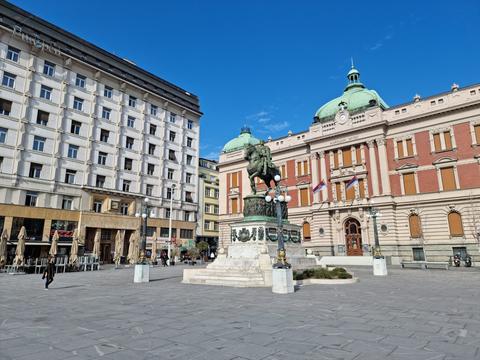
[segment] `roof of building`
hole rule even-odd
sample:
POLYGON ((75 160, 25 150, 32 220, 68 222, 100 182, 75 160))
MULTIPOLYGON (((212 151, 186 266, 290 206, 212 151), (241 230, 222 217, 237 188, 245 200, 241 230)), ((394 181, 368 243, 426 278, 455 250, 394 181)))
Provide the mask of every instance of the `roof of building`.
POLYGON ((56 48, 66 55, 79 60, 114 76, 125 80, 179 105, 189 109, 201 115, 198 97, 175 85, 137 66, 130 61, 121 58, 84 40, 79 37, 56 26, 12 4, 1 1, 0 6, 1 19, 0 25, 9 28, 20 35, 24 34, 30 37, 43 48, 49 46, 56 48))
POLYGON ((226 143, 222 150, 223 154, 224 153, 230 152, 242 149, 249 144, 254 145, 259 144, 260 140, 252 136, 250 128, 245 126, 241 130, 240 135, 226 143))
POLYGON ((374 106, 379 106, 383 109, 389 108, 388 106, 376 91, 368 89, 359 81, 360 77, 359 71, 352 66, 347 75, 349 82, 342 95, 328 102, 319 108, 316 113, 314 118, 314 122, 321 122, 333 119, 339 110, 346 110, 351 113, 352 113, 374 106))

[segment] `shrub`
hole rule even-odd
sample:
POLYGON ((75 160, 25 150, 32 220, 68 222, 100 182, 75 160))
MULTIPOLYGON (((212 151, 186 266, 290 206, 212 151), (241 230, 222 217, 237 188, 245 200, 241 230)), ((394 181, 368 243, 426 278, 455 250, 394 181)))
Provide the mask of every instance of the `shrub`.
POLYGON ((347 272, 344 268, 335 268, 331 270, 324 268, 318 268, 316 269, 306 269, 302 272, 294 271, 293 276, 294 280, 301 280, 310 278, 319 279, 349 279, 353 276, 347 272))

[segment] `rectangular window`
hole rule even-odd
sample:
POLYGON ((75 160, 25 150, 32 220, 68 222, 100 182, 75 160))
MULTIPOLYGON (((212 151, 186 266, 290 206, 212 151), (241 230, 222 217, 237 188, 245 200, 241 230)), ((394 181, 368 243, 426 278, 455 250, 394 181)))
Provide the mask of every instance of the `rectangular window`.
POLYGON ((65 175, 65 183, 69 184, 73 184, 75 183, 75 179, 76 171, 74 170, 67 169, 65 175))
POLYGON ((205 220, 204 225, 204 230, 206 230, 206 231, 210 230, 210 224, 211 222, 207 220, 205 220))
POLYGON ((44 85, 41 85, 40 98, 43 98, 47 100, 51 100, 52 88, 44 85))
POLYGON ((172 180, 174 175, 174 170, 169 168, 167 171, 167 179, 172 180))
POLYGON ((132 170, 133 160, 128 158, 125 158, 124 161, 124 169, 127 170, 132 170))
POLYGON ((191 130, 193 129, 193 122, 192 120, 188 120, 187 123, 187 128, 191 130))
POLYGON ((101 129, 100 134, 100 141, 103 142, 108 142, 109 135, 109 131, 107 130, 101 129))
POLYGON ((355 148, 356 158, 356 164, 358 165, 362 163, 361 154, 361 146, 359 145, 355 148))
MULTIPOLYGON (((169 209, 165 209, 165 218, 169 219, 171 217, 171 213, 169 209)), ((167 233, 166 237, 170 236, 169 235, 168 230, 169 230, 167 227, 167 233)), ((173 233, 174 228, 173 230, 172 228, 172 237, 174 236, 173 233)))
POLYGON ((186 164, 188 165, 192 165, 192 163, 193 157, 191 155, 187 155, 186 158, 186 164))
POLYGON ((127 203, 121 203, 120 206, 120 213, 123 215, 128 215, 129 204, 127 203))
POLYGON ((403 174, 403 178, 404 190, 405 195, 413 195, 417 193, 416 189, 415 178, 414 173, 410 173, 406 174, 403 174))
POLYGON ((147 166, 147 174, 150 175, 154 175, 155 170, 155 166, 154 164, 150 164, 150 162, 147 166))
POLYGON ((191 183, 192 178, 192 174, 188 173, 186 173, 186 178, 185 182, 187 183, 191 183))
POLYGON ((343 167, 348 167, 352 166, 352 153, 351 148, 344 148, 342 151, 343 167))
POLYGON ((211 188, 207 187, 205 187, 205 196, 207 197, 211 197, 211 188))
POLYGON ((54 76, 55 68, 56 65, 52 63, 45 60, 44 62, 43 73, 44 74, 48 76, 52 77, 54 76))
POLYGON ((454 168, 453 167, 449 167, 447 168, 442 168, 440 169, 442 182, 442 186, 444 191, 456 190, 456 185, 454 172, 454 168))
POLYGON ((399 141, 397 141, 397 148, 398 154, 398 158, 403 158, 405 155, 404 154, 403 141, 401 140, 399 141))
POLYGON ((73 145, 70 144, 68 148, 68 157, 71 158, 76 159, 78 155, 79 146, 73 145))
POLYGON ((359 194, 359 198, 363 199, 364 197, 365 199, 365 184, 364 179, 359 179, 358 182, 359 194))
POLYGON ((338 169, 339 165, 338 156, 339 155, 338 151, 334 151, 333 154, 334 163, 333 166, 334 169, 338 169))
POLYGON ((76 97, 74 97, 73 106, 74 109, 79 111, 83 111, 83 106, 84 100, 80 98, 76 97))
POLYGON ((113 94, 113 88, 112 88, 108 86, 104 86, 104 97, 111 98, 112 98, 113 94))
POLYGON ((37 202, 38 197, 38 193, 37 192, 33 192, 29 191, 26 193, 25 206, 35 207, 37 202))
POLYGON ((2 143, 2 144, 6 142, 7 131, 9 131, 5 128, 0 128, 0 143, 2 143))
POLYGON ((174 131, 170 131, 169 134, 169 141, 174 142, 176 137, 176 133, 174 131))
POLYGON ((75 85, 82 88, 85 88, 86 84, 86 76, 79 74, 76 75, 75 85))
POLYGON ((44 151, 44 147, 46 140, 46 138, 38 136, 36 136, 34 137, 33 146, 33 150, 42 152, 44 151))
POLYGON ((235 198, 231 199, 231 213, 233 214, 237 214, 239 212, 238 205, 238 198, 235 198))
POLYGON ((134 139, 130 137, 127 136, 126 139, 126 148, 129 149, 133 149, 134 141, 134 139))
POLYGON ((189 137, 187 137, 187 147, 192 147, 192 145, 193 139, 189 137))
POLYGON ((102 207, 102 201, 100 200, 95 200, 93 204, 93 211, 97 213, 101 213, 102 207))
POLYGON ((149 133, 150 135, 154 135, 156 134, 157 126, 152 124, 150 124, 149 129, 149 133))
POLYGON ((170 149, 169 148, 169 152, 168 159, 172 161, 176 161, 175 151, 170 149))
POLYGON ((204 209, 205 213, 208 213, 206 214, 210 213, 210 205, 209 204, 205 204, 205 208, 204 209))
POLYGON ((187 191, 185 193, 185 201, 188 202, 192 203, 193 201, 193 196, 191 192, 187 191))
POLYGON ((285 164, 280 166, 279 167, 279 168, 281 179, 286 179, 287 177, 286 169, 286 165, 285 164))
POLYGON ((355 199, 355 186, 351 186, 351 187, 347 189, 347 187, 348 181, 346 182, 344 182, 345 189, 345 193, 346 199, 347 201, 351 201, 355 199))
POLYGON ((303 175, 306 175, 310 173, 309 169, 309 165, 308 160, 304 160, 303 163, 303 175))
POLYGON ((176 114, 172 113, 170 113, 169 119, 170 123, 175 123, 176 119, 176 114))
POLYGON ((190 213, 189 211, 185 211, 184 214, 184 221, 190 221, 190 213))
POLYGON ((437 134, 433 134, 434 146, 435 153, 436 152, 442 151, 440 135, 440 133, 435 133, 437 134))
POLYGON ((41 174, 42 166, 41 164, 33 163, 31 163, 30 166, 29 173, 29 177, 32 178, 40 178, 41 174))
POLYGON ((104 188, 105 184, 106 177, 101 175, 97 175, 96 178, 96 187, 100 188, 104 188))
POLYGON ((302 160, 304 161, 297 162, 297 176, 303 176, 309 174, 309 167, 308 160, 302 160))
POLYGON ((73 200, 73 198, 69 196, 63 196, 62 201, 62 209, 68 210, 72 210, 73 200))
POLYGON ((10 46, 8 46, 7 54, 5 58, 14 62, 18 62, 19 58, 20 50, 10 46))
POLYGON ((154 186, 151 184, 147 184, 146 187, 146 195, 148 196, 152 196, 153 194, 153 190, 154 186))
POLYGON ((155 145, 150 143, 147 145, 149 145, 148 148, 148 154, 150 155, 154 155, 155 151, 155 145))
POLYGON ((36 123, 40 125, 47 126, 49 117, 49 113, 41 110, 38 110, 37 115, 36 123))
POLYGON ((107 157, 108 154, 104 152, 99 152, 98 154, 98 158, 97 163, 100 165, 106 165, 107 157))
POLYGON ((131 181, 125 180, 123 180, 122 189, 124 192, 128 192, 130 191, 130 187, 131 181))
POLYGON ((213 207, 214 209, 214 214, 218 215, 219 213, 219 206, 218 205, 214 205, 213 207))
POLYGON ((137 99, 135 97, 131 96, 129 96, 129 106, 132 107, 136 107, 136 103, 137 99))
POLYGON ((477 146, 478 145, 480 145, 480 124, 474 126, 475 136, 477 146))
POLYGON ((131 116, 128 116, 127 121, 127 125, 128 127, 133 128, 135 127, 135 118, 131 116))
POLYGON ((416 247, 418 248, 412 248, 413 258, 414 261, 425 261, 425 258, 424 249, 420 247, 416 247))
POLYGON ((308 195, 309 189, 307 188, 303 188, 299 190, 300 194, 300 206, 308 206, 309 204, 308 195))
POLYGON ((166 199, 172 199, 172 188, 168 187, 166 189, 166 199))
POLYGON ((239 181, 238 176, 238 172, 233 172, 235 173, 231 173, 231 188, 234 188, 238 187, 238 183, 239 181))
POLYGON ((110 108, 104 107, 102 109, 102 118, 109 120, 110 120, 111 110, 110 108))
POLYGON ((412 139, 411 138, 406 140, 407 156, 412 157, 410 156, 414 156, 413 143, 412 139))
POLYGON ((6 116, 10 115, 12 102, 7 100, 1 99, 0 100, 0 115, 4 115, 6 116))
POLYGON ((341 201, 342 200, 341 183, 337 182, 336 184, 335 182, 336 197, 337 201, 341 201))
POLYGON ((150 115, 155 116, 156 116, 158 111, 158 107, 155 105, 150 105, 150 115))
POLYGON ((445 150, 451 150, 453 148, 452 144, 451 135, 450 131, 447 131, 443 133, 445 145, 445 150))
POLYGON ((214 224, 214 231, 218 231, 219 229, 219 223, 215 221, 213 222, 214 224))
POLYGON ((6 72, 5 71, 3 77, 2 81, 2 85, 10 88, 14 88, 15 84, 16 75, 6 72))
POLYGON ((80 134, 81 123, 77 121, 73 120, 71 122, 71 128, 70 132, 73 134, 80 134))
POLYGON ((193 230, 189 229, 180 229, 180 238, 187 239, 193 239, 193 230))
POLYGON ((219 190, 218 189, 214 189, 214 198, 218 199, 219 197, 219 190))

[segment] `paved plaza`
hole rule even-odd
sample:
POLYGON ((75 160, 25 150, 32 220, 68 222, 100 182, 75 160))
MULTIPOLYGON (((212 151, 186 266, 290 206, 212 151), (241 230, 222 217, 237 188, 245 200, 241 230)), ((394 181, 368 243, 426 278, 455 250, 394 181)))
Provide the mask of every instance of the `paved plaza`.
POLYGON ((454 269, 447 271, 432 271, 389 269, 390 275, 385 278, 374 278, 368 269, 354 269, 361 282, 352 285, 306 286, 289 295, 274 295, 269 288, 230 288, 180 284, 183 266, 169 268, 154 268, 151 274, 152 281, 148 284, 132 284, 133 269, 105 270, 94 272, 58 274, 49 290, 45 291, 39 275, 0 275, 0 360, 21 359, 182 359, 208 360, 233 359, 297 360, 308 359, 407 359, 412 360, 435 359, 480 359, 480 269, 454 269))

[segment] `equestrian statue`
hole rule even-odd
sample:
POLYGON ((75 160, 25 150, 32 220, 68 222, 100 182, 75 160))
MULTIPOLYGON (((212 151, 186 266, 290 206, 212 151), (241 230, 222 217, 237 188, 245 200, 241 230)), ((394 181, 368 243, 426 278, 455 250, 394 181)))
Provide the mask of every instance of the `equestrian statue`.
POLYGON ((257 193, 255 182, 255 177, 259 178, 268 186, 265 195, 271 190, 271 182, 273 181, 277 187, 278 183, 275 179, 275 176, 280 174, 279 170, 272 161, 271 151, 262 141, 255 146, 250 144, 245 148, 245 158, 248 162, 247 171, 249 177, 251 189, 253 194, 257 193))

